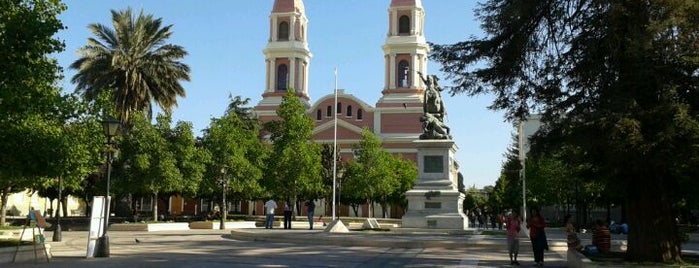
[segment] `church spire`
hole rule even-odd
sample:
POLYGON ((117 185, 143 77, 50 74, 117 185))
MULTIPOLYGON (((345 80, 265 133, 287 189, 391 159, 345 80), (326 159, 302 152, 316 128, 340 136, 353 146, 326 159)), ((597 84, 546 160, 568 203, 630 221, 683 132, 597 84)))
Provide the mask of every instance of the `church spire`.
POLYGON ((264 106, 270 110, 275 110, 280 103, 288 88, 293 88, 308 108, 310 99, 308 92, 308 68, 312 55, 308 47, 307 38, 307 28, 308 20, 305 14, 305 8, 302 0, 275 0, 270 16, 270 29, 267 47, 263 50, 266 63, 266 84, 263 98, 257 106, 264 106))
POLYGON ((272 12, 275 13, 289 13, 294 12, 305 13, 305 10, 304 5, 302 0, 275 0, 272 12))

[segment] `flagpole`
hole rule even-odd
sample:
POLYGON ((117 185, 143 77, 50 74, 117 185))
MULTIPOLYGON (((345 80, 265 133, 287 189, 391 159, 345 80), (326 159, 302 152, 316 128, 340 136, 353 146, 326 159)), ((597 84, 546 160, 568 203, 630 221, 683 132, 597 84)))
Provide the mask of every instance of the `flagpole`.
POLYGON ((336 67, 334 72, 335 76, 334 99, 334 106, 335 110, 334 115, 334 127, 333 150, 333 182, 332 213, 332 220, 334 221, 336 218, 336 174, 337 170, 336 166, 337 154, 337 113, 338 115, 337 106, 337 69, 336 67))

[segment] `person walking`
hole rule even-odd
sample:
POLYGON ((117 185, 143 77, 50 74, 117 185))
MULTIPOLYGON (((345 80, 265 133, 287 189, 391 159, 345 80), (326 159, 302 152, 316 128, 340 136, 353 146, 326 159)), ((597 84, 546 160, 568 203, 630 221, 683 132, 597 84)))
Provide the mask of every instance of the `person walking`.
POLYGON ((292 207, 289 200, 287 200, 284 204, 284 229, 291 229, 292 208, 292 207))
POLYGON ((519 236, 521 221, 517 213, 513 212, 506 220, 506 229, 507 235, 508 251, 511 265, 520 265, 517 259, 519 247, 519 236))
POLYGON ((276 202, 272 199, 270 198, 265 204, 266 211, 266 215, 265 228, 267 229, 271 229, 273 228, 274 216, 274 211, 277 207, 277 206, 276 202))
POLYGON ((309 230, 312 230, 313 228, 313 218, 315 209, 315 205, 313 200, 310 200, 306 202, 307 210, 307 214, 309 225, 309 230))
POLYGON ((534 254, 534 260, 537 266, 543 266, 544 256, 544 250, 548 250, 548 246, 545 233, 545 221, 541 215, 538 209, 533 213, 533 215, 527 222, 528 227, 529 229, 530 237, 534 254))

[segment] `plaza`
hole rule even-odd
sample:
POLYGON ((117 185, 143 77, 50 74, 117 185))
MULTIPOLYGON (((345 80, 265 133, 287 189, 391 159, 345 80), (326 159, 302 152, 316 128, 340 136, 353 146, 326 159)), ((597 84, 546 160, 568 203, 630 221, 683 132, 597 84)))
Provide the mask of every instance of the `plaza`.
MULTIPOLYGON (((111 231, 111 248, 112 254, 110 258, 85 258, 87 232, 81 231, 63 232, 63 240, 59 242, 47 242, 51 249, 52 258, 48 263, 42 258, 15 263, 4 263, 3 267, 242 267, 508 267, 509 263, 506 247, 506 237, 497 230, 446 230, 403 228, 395 228, 388 232, 366 231, 352 231, 348 233, 327 233, 321 228, 309 230, 297 223, 291 230, 280 229, 248 228, 227 230, 195 229, 190 230, 149 232, 111 231)), ((569 262, 564 230, 557 228, 547 228, 550 250, 545 252, 545 267, 575 267, 574 263, 569 262)), ((519 260, 523 267, 534 264, 530 241, 523 235, 520 239, 520 251, 519 260)), ((685 253, 699 254, 699 237, 694 236, 682 246, 685 253)), ((613 243, 617 249, 625 244, 626 235, 613 235, 613 243)), ((589 244, 592 236, 588 234, 580 234, 583 244, 589 244)))
MULTIPOLYGON (((455 233, 438 232, 434 230, 408 229, 398 229, 394 232, 357 231, 344 234, 325 233, 321 230, 294 229, 290 230, 257 228, 253 229, 170 231, 156 232, 111 232, 111 258, 85 258, 86 232, 63 232, 63 242, 47 242, 51 247, 53 257, 49 264, 42 260, 11 264, 6 267, 243 267, 499 267, 506 266, 509 262, 505 245, 505 236, 489 235, 468 235, 463 232, 455 233)), ((565 254, 563 235, 552 232, 552 250, 546 253, 546 267, 566 267, 565 254)), ((533 259, 529 242, 523 236, 520 247, 522 264, 526 266, 533 259)))

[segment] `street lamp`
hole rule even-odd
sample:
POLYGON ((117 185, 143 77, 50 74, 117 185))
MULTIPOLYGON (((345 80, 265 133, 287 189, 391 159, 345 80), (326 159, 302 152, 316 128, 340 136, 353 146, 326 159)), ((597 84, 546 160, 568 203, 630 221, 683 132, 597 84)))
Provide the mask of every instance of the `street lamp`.
POLYGON ((518 128, 518 146, 519 146, 518 150, 519 156, 518 156, 521 166, 520 173, 519 173, 522 183, 522 203, 523 201, 522 210, 522 219, 525 219, 525 225, 527 217, 526 192, 526 172, 525 170, 526 160, 525 143, 526 139, 524 129, 526 121, 520 121, 518 128))
POLYGON ((103 218, 104 223, 102 236, 97 239, 96 244, 95 257, 110 257, 109 239, 107 233, 109 217, 110 185, 111 168, 113 155, 112 149, 113 143, 113 137, 117 135, 118 129, 120 128, 121 122, 113 118, 107 118, 102 122, 104 133, 107 138, 107 172, 107 180, 106 193, 104 201, 103 218))
POLYGON ((221 174, 220 183, 222 187, 222 205, 221 207, 222 209, 220 225, 220 229, 223 230, 225 229, 225 222, 227 218, 226 194, 227 183, 227 179, 226 176, 228 167, 225 165, 221 168, 220 172, 221 174))

